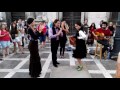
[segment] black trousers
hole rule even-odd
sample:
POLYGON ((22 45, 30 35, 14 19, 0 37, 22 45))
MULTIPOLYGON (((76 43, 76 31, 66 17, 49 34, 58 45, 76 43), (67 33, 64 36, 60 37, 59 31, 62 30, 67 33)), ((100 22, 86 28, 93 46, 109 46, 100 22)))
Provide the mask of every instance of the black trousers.
POLYGON ((103 45, 104 47, 102 49, 102 55, 107 49, 108 51, 108 47, 110 47, 109 42, 108 40, 98 40, 97 42, 103 45))
POLYGON ((38 77, 40 74, 42 70, 40 59, 41 61, 41 59, 39 55, 38 45, 38 41, 30 41, 29 44, 28 49, 29 47, 30 54, 30 58, 29 69, 29 73, 31 76, 32 77, 38 77))
POLYGON ((56 65, 57 61, 57 52, 59 44, 59 40, 57 41, 51 41, 51 49, 52 57, 52 61, 53 65, 56 65))
POLYGON ((60 55, 63 55, 64 56, 65 47, 66 43, 66 40, 60 40, 60 55))

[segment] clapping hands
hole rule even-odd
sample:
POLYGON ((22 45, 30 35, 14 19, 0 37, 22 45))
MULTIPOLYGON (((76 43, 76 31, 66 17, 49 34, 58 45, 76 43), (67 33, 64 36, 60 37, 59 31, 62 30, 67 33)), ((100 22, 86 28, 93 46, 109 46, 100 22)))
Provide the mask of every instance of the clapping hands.
POLYGON ((58 37, 61 33, 62 31, 62 28, 60 28, 60 30, 57 34, 58 37))

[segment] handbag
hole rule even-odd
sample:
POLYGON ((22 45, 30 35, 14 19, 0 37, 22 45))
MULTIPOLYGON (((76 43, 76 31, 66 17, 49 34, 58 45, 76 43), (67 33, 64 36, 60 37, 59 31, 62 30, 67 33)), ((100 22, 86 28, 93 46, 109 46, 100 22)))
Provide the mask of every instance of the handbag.
POLYGON ((70 43, 71 45, 76 46, 76 38, 72 36, 70 38, 69 36, 70 43))

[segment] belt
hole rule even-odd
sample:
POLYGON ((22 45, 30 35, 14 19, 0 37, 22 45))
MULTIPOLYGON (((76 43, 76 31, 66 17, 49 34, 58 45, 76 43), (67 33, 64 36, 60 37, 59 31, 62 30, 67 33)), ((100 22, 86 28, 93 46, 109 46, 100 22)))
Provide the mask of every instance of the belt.
POLYGON ((37 41, 39 40, 35 39, 31 38, 30 41, 37 41))

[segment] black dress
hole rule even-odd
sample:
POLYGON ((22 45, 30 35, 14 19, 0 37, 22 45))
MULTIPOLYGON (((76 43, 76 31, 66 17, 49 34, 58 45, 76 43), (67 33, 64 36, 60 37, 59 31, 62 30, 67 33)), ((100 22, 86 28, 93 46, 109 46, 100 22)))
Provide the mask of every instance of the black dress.
POLYGON ((29 48, 30 54, 30 58, 29 69, 29 73, 31 76, 32 77, 39 77, 40 74, 42 69, 40 59, 41 59, 39 55, 38 44, 38 38, 40 35, 41 34, 37 31, 35 32, 34 33, 30 27, 28 30, 30 36, 30 40, 28 48, 29 48))
POLYGON ((85 58, 87 53, 86 44, 85 45, 85 40, 76 38, 79 36, 79 32, 78 30, 75 37, 76 39, 76 48, 73 52, 73 57, 79 59, 85 58))
POLYGON ((14 28, 13 25, 11 25, 11 33, 10 31, 12 39, 15 39, 16 35, 15 37, 15 34, 18 34, 17 28, 17 24, 14 28))
POLYGON ((107 27, 109 28, 112 33, 111 36, 115 35, 114 34, 114 30, 116 29, 112 26, 107 27))

